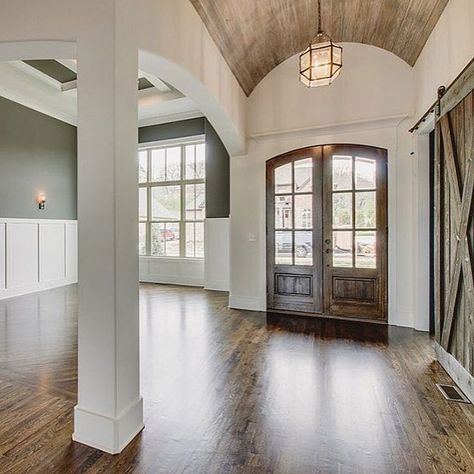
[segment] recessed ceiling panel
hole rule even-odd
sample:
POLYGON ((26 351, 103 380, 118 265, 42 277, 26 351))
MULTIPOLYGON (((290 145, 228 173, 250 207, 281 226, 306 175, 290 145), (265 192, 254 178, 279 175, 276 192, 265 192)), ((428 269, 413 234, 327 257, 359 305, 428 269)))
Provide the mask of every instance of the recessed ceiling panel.
POLYGON ((49 59, 43 59, 41 60, 25 60, 24 62, 30 66, 36 69, 42 73, 61 83, 64 83, 76 80, 78 75, 73 71, 59 62, 55 60, 49 59))

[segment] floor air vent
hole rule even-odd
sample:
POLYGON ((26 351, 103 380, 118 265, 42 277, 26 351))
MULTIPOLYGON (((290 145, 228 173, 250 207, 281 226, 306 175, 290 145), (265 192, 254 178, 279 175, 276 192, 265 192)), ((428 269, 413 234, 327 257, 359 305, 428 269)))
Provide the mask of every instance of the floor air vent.
POLYGON ((456 386, 443 384, 436 384, 436 385, 440 391, 447 400, 452 401, 464 403, 471 403, 467 398, 456 386))

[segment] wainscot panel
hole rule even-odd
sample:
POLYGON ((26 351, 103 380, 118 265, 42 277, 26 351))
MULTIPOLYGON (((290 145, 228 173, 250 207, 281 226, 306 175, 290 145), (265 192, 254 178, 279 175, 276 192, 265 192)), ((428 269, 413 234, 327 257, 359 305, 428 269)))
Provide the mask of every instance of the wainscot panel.
POLYGON ((77 221, 69 220, 0 218, 0 299, 7 298, 55 287, 71 284, 77 282, 77 221))

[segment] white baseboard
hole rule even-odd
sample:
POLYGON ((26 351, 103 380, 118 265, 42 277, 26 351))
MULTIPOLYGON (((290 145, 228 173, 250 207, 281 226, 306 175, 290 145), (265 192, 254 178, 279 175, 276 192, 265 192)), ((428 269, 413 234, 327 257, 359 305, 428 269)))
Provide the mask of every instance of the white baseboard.
POLYGON ((16 288, 12 288, 0 290, 0 300, 16 297, 47 290, 50 289, 66 286, 77 283, 77 279, 72 279, 70 280, 62 280, 50 282, 34 284, 22 287, 16 288))
POLYGON ((414 326, 414 313, 407 311, 394 311, 392 312, 389 307, 388 322, 389 326, 390 325, 402 327, 413 328, 414 326))
POLYGON ((71 438, 75 441, 111 454, 119 454, 144 427, 143 420, 143 399, 140 397, 122 412, 116 419, 105 416, 82 409, 78 405, 74 409, 74 432, 71 438))
POLYGON ((204 287, 204 259, 164 257, 154 257, 142 256, 140 259, 140 271, 139 278, 140 282, 169 284, 204 287))
POLYGON ((142 283, 148 283, 167 284, 198 287, 203 287, 204 283, 202 278, 195 278, 187 276, 175 277, 177 276, 155 275, 141 275, 138 280, 142 283))
POLYGON ((440 364, 471 402, 474 404, 474 377, 450 354, 446 351, 435 341, 435 350, 437 359, 440 364))
POLYGON ((234 309, 238 309, 254 311, 266 311, 266 303, 265 298, 244 296, 236 295, 231 293, 229 297, 229 307, 234 309))

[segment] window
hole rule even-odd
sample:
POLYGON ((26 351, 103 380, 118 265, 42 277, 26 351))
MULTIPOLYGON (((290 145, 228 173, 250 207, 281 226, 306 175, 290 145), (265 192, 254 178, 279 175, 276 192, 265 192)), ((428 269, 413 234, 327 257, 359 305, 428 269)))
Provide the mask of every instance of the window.
POLYGON ((157 257, 177 257, 204 258, 205 181, 205 145, 202 140, 189 140, 177 144, 148 146, 139 150, 139 254, 157 257))
POLYGON ((333 185, 332 194, 333 267, 368 268, 376 268, 376 230, 376 163, 374 159, 354 156, 345 156, 335 155, 332 159, 332 181, 333 185))

